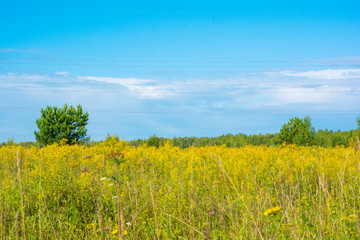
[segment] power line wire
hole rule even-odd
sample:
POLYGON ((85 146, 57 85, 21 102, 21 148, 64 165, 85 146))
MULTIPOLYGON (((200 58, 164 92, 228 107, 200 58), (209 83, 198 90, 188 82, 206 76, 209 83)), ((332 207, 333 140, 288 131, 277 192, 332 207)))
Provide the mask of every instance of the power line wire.
POLYGON ((256 61, 230 60, 185 60, 181 61, 177 60, 138 60, 130 59, 126 60, 122 59, 123 60, 115 59, 82 59, 60 58, 30 58, 20 57, 16 58, 12 57, 6 57, 2 60, 28 60, 51 61, 63 61, 94 62, 105 62, 140 63, 344 63, 355 62, 356 64, 360 64, 360 58, 351 60, 352 59, 339 60, 333 59, 335 60, 297 60, 281 61, 277 60, 265 61, 264 60, 260 61, 256 61))
MULTIPOLYGON (((181 125, 177 126, 150 126, 146 125, 146 126, 139 124, 118 123, 111 123, 93 122, 89 122, 89 125, 112 125, 110 126, 116 125, 122 127, 135 127, 140 128, 138 127, 156 128, 160 127, 163 128, 177 128, 184 129, 182 128, 195 129, 224 129, 244 127, 250 127, 249 125, 239 124, 235 124, 235 126, 222 127, 216 126, 185 126, 181 125)), ((337 127, 347 128, 348 127, 354 127, 354 125, 337 125, 337 127)), ((251 125, 251 127, 254 127, 254 125, 251 125)))
MULTIPOLYGON (((312 113, 290 112, 279 112, 277 113, 273 111, 265 112, 252 112, 240 110, 208 110, 204 109, 188 110, 179 111, 171 110, 157 110, 149 111, 151 110, 146 111, 142 110, 129 110, 99 109, 88 109, 85 111, 92 113, 110 113, 133 114, 183 114, 196 113, 201 114, 205 113, 227 115, 308 115, 358 115, 354 111, 350 112, 346 112, 338 113, 340 112, 332 113, 327 112, 319 113, 320 112, 312 113)), ((9 111, 14 111, 33 110, 40 111, 40 108, 20 107, 0 107, 0 110, 9 111)), ((340 109, 335 109, 338 110, 340 109)))
MULTIPOLYGON (((323 68, 327 66, 309 65, 253 65, 132 65, 126 64, 128 65, 120 64, 90 64, 68 63, 60 63, 40 62, 42 63, 36 62, 12 62, 0 61, 1 64, 26 65, 43 65, 66 66, 73 66, 96 67, 118 67, 149 68, 323 68)), ((352 65, 345 65, 348 67, 359 67, 360 64, 352 65)), ((345 66, 343 65, 337 65, 340 66, 345 66)))
MULTIPOLYGON (((168 94, 191 93, 202 94, 219 93, 224 93, 225 91, 180 91, 176 90, 172 91, 156 91, 158 90, 151 91, 147 91, 129 90, 131 89, 125 90, 84 90, 64 89, 56 89, 56 91, 61 91, 61 93, 65 92, 86 93, 95 93, 99 92, 114 93, 144 93, 144 94, 148 93, 157 94, 168 94)), ((248 91, 250 90, 242 91, 236 91, 232 90, 232 91, 228 90, 227 92, 230 94, 253 93, 258 93, 262 94, 271 93, 279 93, 302 94, 306 94, 329 93, 360 93, 360 90, 353 90, 341 91, 337 90, 331 91, 279 91, 248 91)), ((51 90, 49 89, 23 88, 19 88, 15 89, 0 89, 0 91, 23 91, 42 92, 44 91, 47 92, 51 90)), ((53 94, 52 92, 48 94, 53 94)))
MULTIPOLYGON (((146 82, 144 83, 106 83, 106 85, 134 86, 154 87, 163 86, 190 87, 194 86, 215 87, 242 87, 240 88, 249 87, 261 87, 284 86, 360 86, 360 83, 319 83, 301 83, 291 84, 287 83, 261 84, 220 84, 222 83, 216 84, 212 84, 202 83, 204 84, 196 83, 182 83, 182 81, 174 80, 174 82, 164 83, 156 83, 154 84, 146 82)), ((0 83, 5 84, 32 84, 65 85, 70 85, 74 86, 89 85, 88 83, 60 82, 49 82, 27 81, 1 81, 0 79, 0 83)), ((96 80, 92 80, 99 85, 104 83, 96 80)), ((21 77, 20 75, 16 77, 21 77)), ((1 74, 0 77, 1 80, 1 74)))

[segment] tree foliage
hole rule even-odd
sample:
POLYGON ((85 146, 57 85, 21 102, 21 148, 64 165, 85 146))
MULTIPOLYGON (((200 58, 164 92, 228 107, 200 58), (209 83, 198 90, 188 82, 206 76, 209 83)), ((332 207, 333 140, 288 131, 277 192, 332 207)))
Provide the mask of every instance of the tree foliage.
POLYGON ((297 117, 293 118, 291 118, 288 123, 284 124, 281 130, 280 131, 280 142, 282 143, 291 144, 295 144, 301 146, 310 146, 315 144, 315 131, 313 127, 312 126, 310 117, 305 117, 301 119, 297 117))
POLYGON ((146 142, 148 145, 149 146, 160 147, 161 143, 165 141, 163 140, 162 142, 161 138, 157 137, 154 133, 154 135, 148 138, 146 142))
POLYGON ((55 106, 47 106, 46 109, 41 109, 41 116, 36 121, 36 123, 39 131, 35 131, 35 137, 38 142, 42 144, 47 145, 55 143, 65 142, 70 145, 77 144, 82 144, 89 141, 90 138, 87 135, 87 131, 86 126, 88 122, 88 118, 89 116, 87 112, 84 113, 80 104, 75 109, 73 106, 69 106, 65 104, 62 109, 55 106))
POLYGON ((358 117, 357 118, 357 129, 360 130, 360 116, 358 117))

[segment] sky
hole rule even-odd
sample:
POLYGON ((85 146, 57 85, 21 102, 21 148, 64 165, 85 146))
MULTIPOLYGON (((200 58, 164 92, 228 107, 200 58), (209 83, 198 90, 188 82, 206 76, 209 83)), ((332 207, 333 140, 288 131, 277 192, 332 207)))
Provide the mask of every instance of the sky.
POLYGON ((93 141, 102 140, 109 134, 129 140, 157 135, 163 137, 207 136, 211 137, 230 133, 262 134, 279 132, 283 124, 293 117, 310 116, 314 128, 345 131, 357 128, 356 117, 360 115, 360 2, 348 0, 278 1, 253 0, 235 1, 188 0, 176 1, 107 0, 99 1, 65 0, 35 1, 0 0, 0 142, 13 138, 17 141, 35 141, 34 132, 38 129, 35 122, 40 116, 40 110, 46 106, 81 105, 89 115, 88 133, 93 141))

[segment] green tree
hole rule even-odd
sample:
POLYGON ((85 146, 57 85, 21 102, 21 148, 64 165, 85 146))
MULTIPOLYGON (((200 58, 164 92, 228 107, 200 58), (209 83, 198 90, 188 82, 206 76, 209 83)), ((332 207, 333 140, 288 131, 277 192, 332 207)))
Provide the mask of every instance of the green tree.
POLYGON ((305 117, 301 119, 297 117, 293 118, 291 118, 288 123, 284 124, 280 132, 279 138, 281 143, 291 144, 295 144, 301 146, 307 146, 314 145, 315 141, 315 131, 313 127, 312 126, 310 117, 305 117))
POLYGON ((360 115, 357 119, 357 129, 360 130, 360 115))
POLYGON ((47 145, 55 143, 65 142, 70 145, 77 144, 82 144, 89 141, 90 138, 87 135, 87 131, 86 126, 88 122, 88 118, 89 116, 87 112, 83 112, 81 105, 78 105, 76 109, 72 106, 68 107, 66 103, 63 108, 59 108, 54 106, 47 106, 46 109, 41 109, 41 116, 36 121, 36 123, 39 131, 35 131, 35 137, 38 142, 42 144, 47 145))
POLYGON ((148 146, 160 147, 161 143, 161 138, 158 137, 154 134, 153 136, 149 137, 147 141, 145 142, 149 145, 148 146))

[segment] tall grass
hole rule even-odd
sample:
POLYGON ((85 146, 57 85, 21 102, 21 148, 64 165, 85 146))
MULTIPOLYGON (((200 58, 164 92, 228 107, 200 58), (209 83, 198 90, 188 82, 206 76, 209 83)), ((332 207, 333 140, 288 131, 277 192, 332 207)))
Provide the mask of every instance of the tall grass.
POLYGON ((221 146, 181 149, 170 144, 157 148, 144 146, 133 147, 122 141, 118 142, 113 139, 94 147, 52 145, 41 149, 10 146, 0 148, 0 239, 184 239, 360 239, 360 154, 358 148, 322 148, 289 146, 228 148, 221 146))

